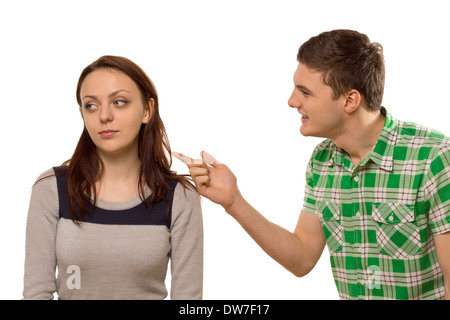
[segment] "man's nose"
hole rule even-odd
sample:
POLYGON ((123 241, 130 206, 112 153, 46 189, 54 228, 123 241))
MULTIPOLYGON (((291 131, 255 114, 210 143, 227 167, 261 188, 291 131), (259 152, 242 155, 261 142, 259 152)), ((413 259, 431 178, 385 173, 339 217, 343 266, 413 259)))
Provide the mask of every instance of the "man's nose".
POLYGON ((288 101, 289 108, 290 107, 299 109, 302 105, 301 96, 299 93, 297 93, 295 89, 294 89, 288 101))

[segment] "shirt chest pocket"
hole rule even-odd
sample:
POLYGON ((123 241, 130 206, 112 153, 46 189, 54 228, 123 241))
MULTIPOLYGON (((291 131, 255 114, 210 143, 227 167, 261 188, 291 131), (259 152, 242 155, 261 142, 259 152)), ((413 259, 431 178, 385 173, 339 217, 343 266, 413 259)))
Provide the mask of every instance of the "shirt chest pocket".
POLYGON ((376 237, 381 253, 397 259, 404 259, 419 252, 421 248, 421 245, 419 229, 415 220, 413 205, 390 203, 381 203, 379 204, 373 204, 372 211, 372 220, 376 222, 376 237))
POLYGON ((319 201, 316 206, 317 213, 322 226, 328 247, 330 252, 337 252, 342 250, 343 242, 343 235, 340 216, 340 207, 338 203, 327 201, 319 201))

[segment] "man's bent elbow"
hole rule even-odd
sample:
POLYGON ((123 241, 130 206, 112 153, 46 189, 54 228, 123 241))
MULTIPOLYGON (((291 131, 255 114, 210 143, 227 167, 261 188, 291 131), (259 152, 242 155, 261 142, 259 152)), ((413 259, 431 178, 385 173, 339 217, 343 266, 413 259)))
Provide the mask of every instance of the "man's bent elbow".
POLYGON ((299 278, 306 276, 314 267, 314 265, 310 266, 305 266, 294 268, 290 270, 289 271, 295 276, 299 278))

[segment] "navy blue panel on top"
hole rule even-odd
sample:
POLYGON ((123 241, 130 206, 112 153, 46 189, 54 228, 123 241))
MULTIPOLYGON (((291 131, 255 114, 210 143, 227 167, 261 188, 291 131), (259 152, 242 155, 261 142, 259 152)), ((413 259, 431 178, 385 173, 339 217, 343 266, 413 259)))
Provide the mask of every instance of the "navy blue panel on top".
MULTIPOLYGON (((115 225, 166 225, 170 230, 174 192, 177 182, 173 180, 168 180, 171 189, 167 191, 168 202, 165 200, 160 201, 152 205, 150 212, 142 202, 138 205, 132 208, 124 210, 108 210, 97 207, 93 207, 92 212, 86 216, 84 222, 115 225), (169 203, 170 207, 169 212, 167 212, 167 204, 169 203)), ((59 167, 54 167, 57 183, 59 203, 60 218, 71 219, 68 209, 68 203, 67 198, 68 194, 67 183, 67 166, 61 166, 59 167)))

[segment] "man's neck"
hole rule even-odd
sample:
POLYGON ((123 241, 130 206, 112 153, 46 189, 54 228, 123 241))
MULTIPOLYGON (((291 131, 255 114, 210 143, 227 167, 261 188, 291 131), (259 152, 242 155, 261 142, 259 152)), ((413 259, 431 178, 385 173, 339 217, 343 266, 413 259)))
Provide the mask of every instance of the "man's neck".
POLYGON ((355 113, 349 116, 341 135, 333 140, 336 145, 348 153, 354 166, 356 166, 370 154, 370 153, 377 142, 383 129, 386 117, 379 111, 377 112, 370 112, 362 108, 355 113))

